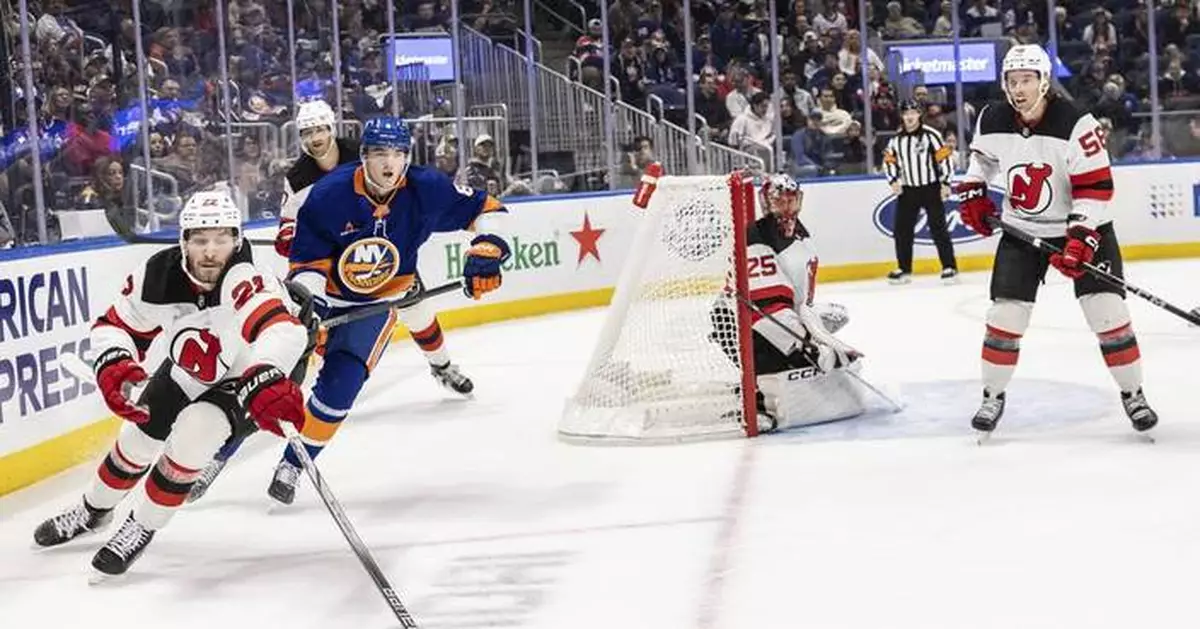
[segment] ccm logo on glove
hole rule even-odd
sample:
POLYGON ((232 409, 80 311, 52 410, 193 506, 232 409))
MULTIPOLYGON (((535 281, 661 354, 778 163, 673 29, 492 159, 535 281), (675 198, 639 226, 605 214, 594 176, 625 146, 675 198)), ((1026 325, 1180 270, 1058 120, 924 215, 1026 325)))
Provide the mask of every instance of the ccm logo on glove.
POLYGON ((463 273, 464 279, 464 294, 477 300, 485 294, 499 288, 502 282, 501 265, 509 259, 511 252, 507 243, 500 237, 490 234, 483 234, 473 239, 466 255, 463 273))
POLYGON ((982 182, 960 182, 953 188, 960 201, 960 216, 964 224, 977 233, 985 237, 992 235, 993 230, 988 221, 989 217, 999 218, 1000 214, 999 209, 993 200, 989 197, 986 184, 982 182))

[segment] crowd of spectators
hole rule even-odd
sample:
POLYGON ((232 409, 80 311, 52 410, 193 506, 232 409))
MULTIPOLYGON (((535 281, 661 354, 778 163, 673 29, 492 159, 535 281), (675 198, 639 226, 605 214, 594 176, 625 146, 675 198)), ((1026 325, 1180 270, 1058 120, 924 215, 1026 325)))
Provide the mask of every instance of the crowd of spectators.
MULTIPOLYGON (((763 95, 773 91, 769 55, 769 7, 766 0, 696 0, 692 1, 693 77, 683 76, 685 47, 682 3, 678 0, 614 0, 607 10, 611 41, 617 42, 610 64, 622 101, 642 109, 652 94, 667 102, 667 119, 686 127, 685 88, 694 90, 695 109, 710 138, 756 156, 771 158, 775 139, 775 116, 781 119, 788 170, 800 176, 864 173, 868 151, 875 151, 875 165, 886 139, 898 127, 897 104, 903 98, 925 103, 925 121, 949 138, 958 133, 953 85, 929 85, 885 59, 887 44, 901 40, 949 38, 955 34, 951 2, 944 0, 870 0, 861 16, 857 2, 846 0, 779 0, 776 9, 781 47, 780 87, 786 98, 776 104, 763 95), (876 145, 867 148, 862 127, 869 122, 875 131, 876 145), (865 46, 859 33, 864 19, 869 39, 865 46), (865 54, 868 77, 862 79, 865 54)), ((964 0, 960 6, 960 37, 998 40, 1001 55, 1009 43, 1048 43, 1051 30, 1057 35, 1061 90, 1111 130, 1109 150, 1116 159, 1142 159, 1150 154, 1149 121, 1151 83, 1156 81, 1164 114, 1163 156, 1200 156, 1200 119, 1186 111, 1200 106, 1200 3, 1184 0, 1161 3, 1156 16, 1150 16, 1144 0, 1059 0, 1052 21, 1046 2, 1031 0, 964 0), (1148 50, 1151 25, 1157 26, 1158 66, 1150 69, 1148 50)), ((602 90, 603 51, 600 20, 593 19, 574 49, 581 82, 602 90)), ((965 85, 963 111, 968 139, 977 110, 982 104, 1002 97, 997 83, 965 85)))

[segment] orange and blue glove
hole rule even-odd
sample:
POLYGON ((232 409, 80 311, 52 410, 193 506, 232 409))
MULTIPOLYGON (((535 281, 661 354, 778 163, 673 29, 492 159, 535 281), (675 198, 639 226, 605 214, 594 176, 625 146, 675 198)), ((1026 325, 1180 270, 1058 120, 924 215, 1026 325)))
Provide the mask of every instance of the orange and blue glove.
POLYGON ((463 272, 464 280, 464 293, 469 297, 478 300, 485 294, 499 288, 502 282, 501 267, 511 256, 510 248, 502 238, 492 234, 483 234, 474 238, 467 252, 463 272))

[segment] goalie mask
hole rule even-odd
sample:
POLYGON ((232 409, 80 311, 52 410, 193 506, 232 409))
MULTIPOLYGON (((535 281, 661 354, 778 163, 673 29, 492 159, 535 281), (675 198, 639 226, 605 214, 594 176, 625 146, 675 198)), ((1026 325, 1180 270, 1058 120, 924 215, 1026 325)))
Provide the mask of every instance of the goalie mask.
POLYGON ((762 186, 760 193, 764 215, 769 215, 775 218, 782 234, 786 237, 791 238, 797 233, 798 217, 801 207, 803 194, 798 184, 792 177, 782 174, 769 176, 762 186))
POLYGON ((210 290, 214 287, 229 261, 242 245, 241 224, 241 212, 226 192, 218 191, 202 191, 194 194, 187 202, 179 216, 180 244, 183 253, 182 264, 185 274, 196 284, 210 290))

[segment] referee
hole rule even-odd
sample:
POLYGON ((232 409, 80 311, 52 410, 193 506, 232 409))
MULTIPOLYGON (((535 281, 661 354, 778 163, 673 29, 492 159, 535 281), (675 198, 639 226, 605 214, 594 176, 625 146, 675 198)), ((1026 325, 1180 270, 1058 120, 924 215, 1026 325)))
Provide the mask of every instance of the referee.
POLYGON ((942 267, 941 279, 951 283, 957 275, 957 266, 952 243, 947 228, 943 202, 950 194, 949 184, 953 169, 950 148, 944 145, 941 133, 922 123, 921 105, 912 100, 901 103, 901 126, 898 134, 889 141, 883 153, 884 170, 893 192, 898 198, 894 230, 895 249, 898 268, 887 275, 892 284, 905 284, 911 280, 914 232, 920 211, 924 209, 942 267))

